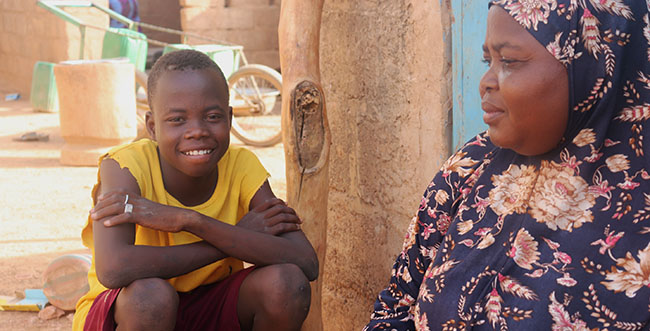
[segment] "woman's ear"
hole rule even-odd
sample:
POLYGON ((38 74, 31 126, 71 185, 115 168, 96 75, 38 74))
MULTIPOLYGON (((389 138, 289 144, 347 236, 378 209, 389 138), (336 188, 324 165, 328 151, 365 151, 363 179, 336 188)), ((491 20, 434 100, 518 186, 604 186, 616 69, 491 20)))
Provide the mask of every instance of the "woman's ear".
POLYGON ((155 128, 155 122, 154 117, 152 113, 152 111, 147 111, 145 115, 145 125, 148 133, 152 140, 156 141, 155 128))

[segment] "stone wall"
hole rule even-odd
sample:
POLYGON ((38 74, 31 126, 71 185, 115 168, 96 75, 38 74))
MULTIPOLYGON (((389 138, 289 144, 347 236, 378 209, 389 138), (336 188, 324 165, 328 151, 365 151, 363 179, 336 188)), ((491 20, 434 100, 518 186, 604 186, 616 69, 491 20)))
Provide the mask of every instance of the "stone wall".
MULTIPOLYGON (((36 0, 0 0, 0 80, 4 86, 27 97, 30 91, 33 68, 36 61, 58 62, 66 60, 79 59, 80 35, 78 28, 40 7, 36 6, 36 0)), ((108 27, 108 16, 96 9, 82 8, 65 9, 75 17, 91 24, 108 27)), ((85 59, 91 59, 100 58, 103 32, 92 29, 87 29, 85 40, 85 59)), ((108 0, 93 0, 100 5, 108 6, 108 0)))
MULTIPOLYGON (((275 69, 279 68, 278 40, 277 29, 279 21, 280 7, 280 0, 180 0, 181 8, 181 24, 183 31, 192 33, 235 44, 243 45, 246 57, 249 63, 262 64, 269 66, 275 69)), ((210 43, 196 39, 189 39, 190 43, 210 43)))
POLYGON ((330 186, 329 194, 327 244, 323 281, 323 316, 324 330, 360 330, 369 319, 376 296, 388 283, 393 262, 400 251, 409 220, 416 214, 423 191, 450 153, 451 121, 451 74, 449 32, 449 0, 325 0, 321 31, 321 70, 332 140, 329 166, 330 186))

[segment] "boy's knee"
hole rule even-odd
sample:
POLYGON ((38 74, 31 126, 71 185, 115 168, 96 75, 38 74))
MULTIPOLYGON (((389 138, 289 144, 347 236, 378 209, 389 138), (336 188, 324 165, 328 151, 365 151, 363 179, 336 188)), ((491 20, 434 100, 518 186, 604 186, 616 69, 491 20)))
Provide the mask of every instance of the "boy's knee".
POLYGON ((263 288, 265 293, 263 298, 265 308, 269 313, 282 314, 286 315, 288 313, 297 317, 304 315, 303 319, 308 314, 311 298, 311 288, 308 280, 300 268, 293 264, 280 264, 265 267, 266 274, 264 278, 263 288))
POLYGON ((178 295, 174 288, 165 280, 158 278, 148 278, 134 281, 129 285, 121 290, 116 303, 115 319, 118 325, 121 320, 130 320, 129 316, 136 316, 141 321, 145 323, 150 323, 155 321, 162 322, 161 316, 168 316, 175 321, 179 300, 178 295))

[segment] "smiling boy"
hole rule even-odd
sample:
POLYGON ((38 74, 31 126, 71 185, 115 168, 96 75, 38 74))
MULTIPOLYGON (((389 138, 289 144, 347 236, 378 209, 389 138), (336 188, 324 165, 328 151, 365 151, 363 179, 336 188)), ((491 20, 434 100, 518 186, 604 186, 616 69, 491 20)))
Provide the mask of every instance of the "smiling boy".
POLYGON ((146 139, 113 149, 101 158, 98 182, 93 191, 95 204, 82 234, 83 242, 93 250, 93 264, 89 273, 90 290, 78 303, 73 326, 74 330, 241 330, 299 330, 308 313, 310 300, 309 282, 317 277, 318 263, 314 250, 300 229, 301 221, 292 209, 274 196, 267 181, 268 174, 254 154, 244 148, 229 146, 229 134, 232 117, 226 80, 217 65, 205 55, 192 49, 165 54, 156 62, 149 77, 148 98, 152 111, 147 114, 146 125, 152 140, 146 139), (243 261, 255 264, 254 268, 243 269, 243 261))

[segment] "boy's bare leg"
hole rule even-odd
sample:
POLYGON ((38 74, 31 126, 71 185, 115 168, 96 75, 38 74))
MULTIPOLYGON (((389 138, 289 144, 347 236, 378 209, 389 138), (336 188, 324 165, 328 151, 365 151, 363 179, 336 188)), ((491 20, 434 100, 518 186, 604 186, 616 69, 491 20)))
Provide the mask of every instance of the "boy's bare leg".
POLYGON ((309 311, 311 292, 309 281, 298 266, 291 264, 280 264, 257 268, 248 275, 242 283, 240 289, 237 309, 242 330, 299 330, 309 311))
POLYGON ((177 292, 167 281, 159 278, 149 278, 137 280, 121 290, 114 305, 114 318, 117 325, 117 330, 173 330, 175 326, 179 299, 177 292))

